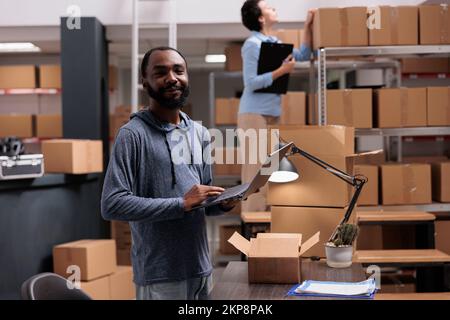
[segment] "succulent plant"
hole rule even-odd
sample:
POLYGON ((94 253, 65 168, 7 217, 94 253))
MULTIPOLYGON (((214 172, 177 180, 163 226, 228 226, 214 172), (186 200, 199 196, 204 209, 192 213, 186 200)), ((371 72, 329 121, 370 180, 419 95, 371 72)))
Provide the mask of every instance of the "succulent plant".
POLYGON ((332 242, 336 247, 343 246, 352 245, 357 236, 359 229, 357 225, 353 224, 344 224, 339 226, 338 227, 338 228, 335 236, 332 241, 332 242))

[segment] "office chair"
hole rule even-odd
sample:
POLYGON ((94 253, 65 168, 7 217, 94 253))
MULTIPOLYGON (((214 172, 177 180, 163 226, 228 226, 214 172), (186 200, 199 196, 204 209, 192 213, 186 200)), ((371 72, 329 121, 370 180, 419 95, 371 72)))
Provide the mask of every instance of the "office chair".
POLYGON ((71 289, 67 286, 70 282, 66 279, 54 273, 42 273, 31 277, 22 284, 21 291, 22 300, 91 300, 91 297, 79 289, 71 289))

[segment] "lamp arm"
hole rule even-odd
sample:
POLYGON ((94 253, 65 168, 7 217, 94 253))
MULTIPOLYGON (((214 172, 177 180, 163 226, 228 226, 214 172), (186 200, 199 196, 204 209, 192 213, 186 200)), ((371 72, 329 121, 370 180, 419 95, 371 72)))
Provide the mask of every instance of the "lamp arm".
POLYGON ((353 186, 356 186, 357 182, 356 183, 356 178, 339 169, 336 168, 331 165, 300 149, 294 145, 291 150, 293 155, 294 154, 299 154, 305 157, 317 165, 321 167, 342 180, 353 186))
POLYGON ((348 222, 355 206, 356 206, 359 197, 364 185, 367 181, 367 179, 355 178, 356 183, 355 186, 355 191, 350 202, 344 217, 335 229, 329 239, 329 242, 332 242, 336 236, 337 234, 338 227, 348 222))
POLYGON ((364 176, 352 176, 343 171, 332 166, 320 159, 319 159, 294 145, 291 150, 291 154, 299 154, 303 156, 342 180, 355 187, 355 191, 353 195, 343 219, 336 228, 329 239, 329 242, 333 241, 337 234, 338 227, 343 224, 347 223, 351 215, 359 197, 363 187, 367 180, 364 176))

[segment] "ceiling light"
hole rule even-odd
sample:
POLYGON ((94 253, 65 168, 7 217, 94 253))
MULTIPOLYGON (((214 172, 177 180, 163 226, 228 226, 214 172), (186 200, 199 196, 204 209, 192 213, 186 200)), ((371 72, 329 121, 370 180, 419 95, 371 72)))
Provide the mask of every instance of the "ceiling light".
POLYGON ((0 51, 1 53, 10 52, 39 52, 42 50, 41 49, 30 42, 18 42, 16 43, 0 43, 0 51))
POLYGON ((226 62, 226 56, 223 54, 209 54, 205 56, 205 62, 208 63, 222 63, 226 62))

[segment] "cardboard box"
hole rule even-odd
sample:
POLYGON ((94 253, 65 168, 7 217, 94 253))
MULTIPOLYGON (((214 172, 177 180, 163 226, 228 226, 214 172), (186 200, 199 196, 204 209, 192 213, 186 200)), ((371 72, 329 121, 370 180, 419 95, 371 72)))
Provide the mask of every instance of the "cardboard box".
POLYGON ((97 300, 109 300, 110 298, 110 283, 109 278, 110 277, 106 276, 94 280, 88 281, 81 281, 81 290, 88 294, 92 299, 97 300))
POLYGON ((242 165, 240 159, 238 159, 238 148, 222 148, 216 147, 213 151, 212 156, 214 161, 213 164, 213 168, 214 176, 224 175, 225 176, 231 175, 232 176, 241 176, 241 167, 242 165))
POLYGON ((81 174, 100 172, 103 172, 103 158, 102 141, 98 140, 82 140, 60 139, 42 141, 42 152, 44 156, 45 166, 45 171, 49 173, 58 173, 81 174))
POLYGON ((301 262, 300 258, 310 249, 319 242, 320 232, 318 232, 302 244, 302 234, 266 233, 258 233, 256 238, 252 238, 248 241, 238 233, 234 233, 228 241, 240 251, 248 257, 248 277, 249 283, 269 283, 282 284, 301 283, 301 262))
POLYGON ((111 222, 111 236, 113 239, 120 238, 125 238, 123 237, 130 238, 131 236, 131 230, 128 222, 124 221, 120 221, 114 220, 112 221, 111 222))
POLYGON ((61 66, 59 65, 40 65, 39 70, 39 80, 40 88, 61 89, 62 85, 61 84, 61 66))
POLYGON ((327 90, 327 124, 336 125, 340 125, 358 128, 372 128, 372 89, 346 89, 342 90, 338 89, 339 90, 327 90))
POLYGON ((426 126, 427 120, 427 107, 426 88, 390 88, 388 89, 380 89, 375 91, 375 105, 376 123, 379 128, 400 127, 421 127, 426 126))
POLYGON ((29 115, 21 114, 23 115, 15 114, 5 114, 0 116, 0 137, 4 137, 13 136, 20 138, 28 138, 33 137, 34 130, 33 125, 33 116, 29 115))
POLYGON ((215 121, 216 125, 237 125, 237 116, 239 109, 239 99, 235 98, 217 98, 216 101, 215 117, 215 121))
POLYGON ((442 5, 423 5, 419 6, 420 24, 420 44, 427 45, 446 44, 450 44, 450 11, 447 3, 442 5))
POLYGON ((381 24, 379 29, 373 28, 369 30, 369 45, 373 46, 396 45, 418 45, 418 8, 415 6, 399 6, 395 7, 387 6, 380 6, 380 20, 381 24))
POLYGON ((128 265, 128 266, 132 265, 131 260, 131 248, 126 248, 128 249, 117 249, 116 253, 117 255, 117 264, 120 265, 128 265))
POLYGON ((445 162, 432 163, 432 199, 441 202, 446 202, 446 203, 450 202, 450 161, 445 162))
POLYGON ((120 128, 126 124, 127 124, 130 119, 130 114, 126 114, 116 113, 109 116, 110 123, 109 127, 110 131, 110 137, 114 139, 117 135, 120 128))
POLYGON ((118 68, 115 66, 109 65, 108 72, 108 82, 109 90, 114 90, 118 88, 118 68))
POLYGON ((364 175, 368 180, 364 186, 358 200, 358 205, 378 205, 378 166, 374 165, 354 165, 354 171, 355 175, 358 174, 364 175))
MULTIPOLYGON (((295 155, 288 158, 299 171, 300 178, 294 181, 287 183, 279 183, 269 182, 269 186, 267 198, 268 205, 291 206, 339 207, 346 207, 350 201, 353 189, 350 185, 319 166, 303 156, 295 155)), ((322 155, 318 158, 336 168, 352 174, 353 170, 353 156, 334 156, 322 155)))
POLYGON ((318 8, 315 14, 313 25, 313 46, 315 50, 321 47, 359 46, 367 46, 368 44, 367 13, 367 7, 349 7, 347 8, 318 8))
POLYGON ((241 229, 240 225, 222 225, 220 226, 219 235, 220 242, 219 249, 220 253, 226 255, 235 255, 239 254, 239 250, 238 250, 232 245, 228 242, 228 239, 235 233, 233 232, 241 233, 241 229))
POLYGON ((54 272, 64 277, 68 277, 67 267, 74 265, 79 266, 81 271, 80 278, 83 281, 88 281, 108 275, 116 271, 116 248, 115 241, 110 239, 103 239, 99 240, 81 240, 53 246, 53 260, 54 272))
POLYGON ((36 67, 33 65, 10 65, 8 66, 0 66, 0 89, 25 89, 36 88, 36 67))
POLYGON ((450 126, 450 87, 427 87, 427 126, 450 126))
POLYGON ((62 116, 58 114, 40 114, 36 116, 36 137, 43 138, 60 138, 63 136, 62 121, 62 116))
POLYGON ((354 164, 357 165, 374 165, 378 166, 384 163, 385 163, 385 158, 386 160, 385 154, 383 149, 373 150, 375 151, 366 152, 364 153, 364 157, 358 157, 354 158, 354 164))
POLYGON ((320 126, 285 125, 277 125, 275 126, 268 126, 268 150, 273 150, 272 145, 276 145, 278 141, 271 141, 271 135, 273 135, 275 139, 278 136, 270 130, 278 130, 280 138, 288 142, 293 141, 296 146, 305 151, 315 156, 326 155, 349 155, 353 154, 355 149, 354 142, 354 128, 334 125, 320 126))
MULTIPOLYGON (((315 234, 318 230, 320 232, 321 236, 319 243, 303 255, 306 257, 310 257, 314 256, 321 257, 325 257, 325 244, 328 240, 338 224, 340 223, 344 216, 347 208, 333 208, 285 206, 271 206, 271 232, 278 233, 301 233, 304 237, 308 238, 315 234)), ((353 222, 355 214, 353 212, 349 222, 353 222)))
POLYGON ((295 92, 291 91, 284 95, 282 95, 280 123, 280 125, 290 124, 305 125, 306 123, 306 96, 305 92, 295 92))
POLYGON ((402 73, 410 74, 433 73, 448 73, 450 70, 450 58, 402 58, 401 61, 401 65, 402 73))
POLYGON ((380 166, 381 170, 380 176, 381 180, 381 188, 382 204, 385 205, 408 204, 424 204, 431 203, 431 168, 429 164, 385 164, 380 166))
POLYGON ((118 250, 127 250, 131 249, 132 245, 132 238, 130 233, 127 237, 126 235, 114 238, 114 239, 116 242, 116 246, 118 250))
POLYGON ((450 254, 450 220, 438 220, 436 221, 435 222, 435 230, 436 234, 435 237, 436 245, 436 249, 441 251, 447 254, 450 254))
POLYGON ((301 30, 299 29, 278 29, 272 34, 276 37, 283 43, 289 44, 293 44, 294 48, 298 48, 300 47, 301 39, 301 30))
POLYGON ((132 300, 136 298, 135 287, 133 280, 133 272, 132 267, 128 266, 118 266, 117 271, 112 274, 108 277, 109 281, 110 295, 110 300, 132 300))
POLYGON ((242 45, 240 44, 233 44, 226 47, 224 53, 226 57, 225 68, 226 71, 242 71, 242 63, 243 65, 241 53, 242 45))

